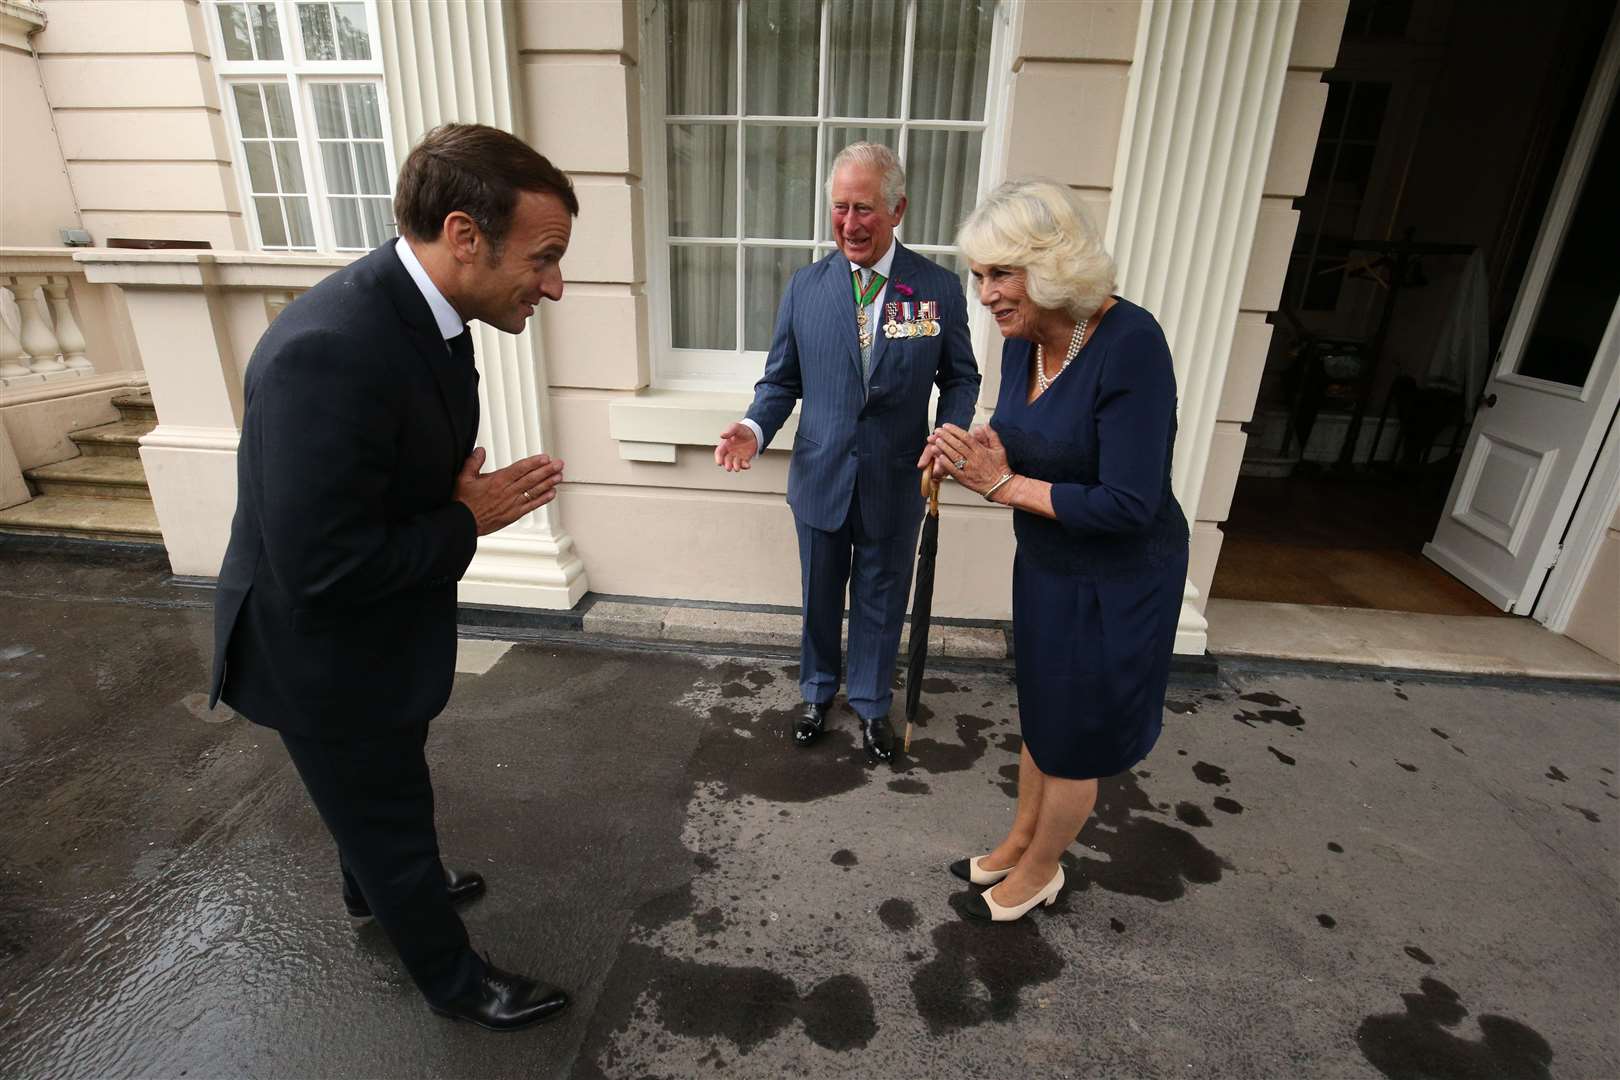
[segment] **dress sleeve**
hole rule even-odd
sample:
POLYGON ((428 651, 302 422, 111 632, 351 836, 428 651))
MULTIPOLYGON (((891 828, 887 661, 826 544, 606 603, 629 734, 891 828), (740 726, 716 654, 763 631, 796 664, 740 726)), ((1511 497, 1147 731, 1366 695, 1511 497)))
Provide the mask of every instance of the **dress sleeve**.
POLYGON ((1133 331, 1111 347, 1104 359, 1094 417, 1097 441, 1098 483, 1054 483, 1050 495, 1057 520, 1073 533, 1131 533, 1145 529, 1155 517, 1164 496, 1176 399, 1175 375, 1167 344, 1156 327, 1133 331))

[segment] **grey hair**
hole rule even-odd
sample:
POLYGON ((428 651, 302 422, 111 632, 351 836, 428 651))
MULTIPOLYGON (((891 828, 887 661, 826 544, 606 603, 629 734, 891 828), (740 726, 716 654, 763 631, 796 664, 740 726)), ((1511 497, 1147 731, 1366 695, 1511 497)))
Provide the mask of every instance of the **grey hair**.
POLYGON ((883 144, 868 142, 857 142, 845 147, 835 158, 829 171, 826 183, 827 192, 830 200, 833 179, 841 167, 849 163, 881 174, 881 194, 885 203, 885 210, 893 212, 906 194, 906 174, 894 150, 883 144))
POLYGON ((1063 310, 1078 321, 1095 313, 1116 287, 1116 266, 1074 193, 1064 185, 1041 179, 1018 179, 1006 181, 987 195, 964 220, 957 235, 957 244, 964 257, 975 263, 1024 269, 1028 297, 1043 310, 1063 310))

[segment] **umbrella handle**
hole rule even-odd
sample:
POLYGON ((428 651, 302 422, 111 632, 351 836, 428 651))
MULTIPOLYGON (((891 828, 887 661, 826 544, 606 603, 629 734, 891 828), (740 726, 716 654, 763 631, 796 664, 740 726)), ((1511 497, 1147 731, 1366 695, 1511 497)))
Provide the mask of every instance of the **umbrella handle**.
POLYGON ((938 517, 939 511, 939 484, 933 475, 932 466, 923 469, 921 473, 920 486, 921 494, 929 503, 928 512, 930 516, 938 517))

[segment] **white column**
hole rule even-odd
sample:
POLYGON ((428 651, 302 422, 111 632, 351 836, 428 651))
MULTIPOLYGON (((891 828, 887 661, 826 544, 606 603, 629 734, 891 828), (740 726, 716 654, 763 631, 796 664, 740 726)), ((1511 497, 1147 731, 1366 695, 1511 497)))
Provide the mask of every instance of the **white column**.
MULTIPOLYGON (((1120 291, 1154 313, 1164 327, 1174 359, 1181 397, 1172 485, 1190 521, 1196 515, 1244 282, 1247 273, 1299 0, 1235 0, 1215 4, 1190 0, 1145 0, 1131 75, 1107 235, 1120 269, 1120 291)), ((1207 624, 1198 609, 1196 590, 1187 584, 1176 651, 1202 653, 1207 648, 1207 624)))
MULTIPOLYGON (((402 0, 377 6, 396 155, 402 163, 411 145, 432 127, 444 122, 477 122, 523 134, 515 72, 515 22, 510 0, 402 0)), ((481 538, 478 553, 460 585, 462 601, 539 608, 572 608, 588 589, 584 567, 560 521, 555 502, 494 535, 481 538)), ((547 449, 549 392, 537 314, 522 334, 510 336, 478 323, 474 336, 481 378, 479 442, 489 454, 489 467, 498 467, 547 449)))
POLYGON ((20 325, 19 339, 29 358, 28 365, 31 371, 48 379, 67 371, 67 366, 61 358, 61 350, 49 318, 37 294, 46 280, 43 276, 18 275, 13 293, 19 311, 20 325))

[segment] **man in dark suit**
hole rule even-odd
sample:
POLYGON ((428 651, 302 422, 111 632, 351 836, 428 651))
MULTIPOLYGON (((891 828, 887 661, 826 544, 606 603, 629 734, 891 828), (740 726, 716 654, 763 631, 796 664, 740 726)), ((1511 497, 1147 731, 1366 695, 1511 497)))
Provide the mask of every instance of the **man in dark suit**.
POLYGON ((863 744, 870 761, 890 761, 893 740, 888 723, 892 684, 923 506, 918 490, 919 457, 932 464, 927 407, 933 385, 940 389, 937 423, 970 426, 981 380, 969 340, 963 285, 954 273, 899 244, 893 236, 906 210, 904 173, 892 149, 858 142, 836 156, 827 186, 837 251, 796 273, 783 297, 765 370, 745 419, 726 427, 715 450, 715 462, 730 471, 747 468, 802 400, 786 490, 798 532, 803 604, 800 686, 805 705, 794 726, 795 745, 808 747, 823 732, 828 707, 839 689, 842 625, 846 585, 850 608, 848 701, 861 720, 863 744))
POLYGON ((451 691, 456 651, 456 589, 481 537, 552 501, 564 464, 540 454, 486 474, 475 440, 479 411, 470 319, 518 333, 542 299, 562 296, 561 262, 579 206, 568 178, 517 137, 480 125, 447 125, 430 132, 407 158, 396 186, 395 213, 401 235, 328 278, 285 309, 257 345, 247 372, 238 465, 238 503, 217 589, 213 694, 256 723, 276 729, 339 850, 344 905, 355 917, 375 916, 434 1011, 496 1029, 512 1029, 553 1015, 567 1004, 562 990, 494 967, 475 953, 453 904, 483 892, 480 876, 447 872, 440 861, 424 740, 451 691))

